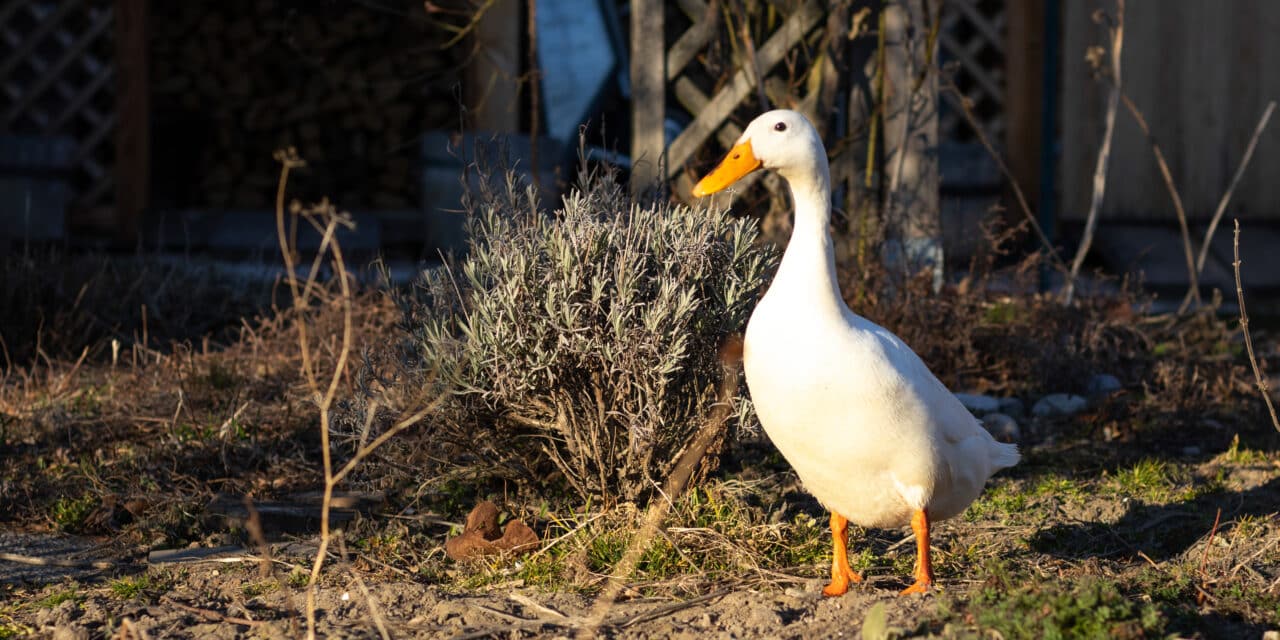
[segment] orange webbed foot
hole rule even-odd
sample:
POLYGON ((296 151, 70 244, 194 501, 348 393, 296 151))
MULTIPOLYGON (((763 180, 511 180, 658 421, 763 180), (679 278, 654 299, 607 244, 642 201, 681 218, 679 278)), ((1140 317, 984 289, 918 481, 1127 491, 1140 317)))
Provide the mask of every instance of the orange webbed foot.
POLYGON ((846 564, 838 569, 833 566, 833 574, 832 581, 822 589, 823 596, 830 597, 840 596, 847 593, 850 584, 863 582, 863 577, 859 573, 853 570, 846 564))
POLYGON ((932 590, 933 580, 918 580, 914 583, 899 593, 900 596, 904 596, 914 594, 926 594, 932 590))
POLYGON ((915 594, 924 594, 930 592, 933 582, 933 574, 931 564, 929 540, 929 522, 926 510, 919 510, 913 514, 911 523, 917 545, 917 560, 915 570, 915 582, 901 592, 900 596, 915 594))
POLYGON ((847 520, 842 516, 833 512, 831 516, 831 528, 833 540, 832 575, 831 582, 822 589, 823 596, 832 597, 843 595, 848 591, 850 583, 860 583, 863 579, 860 574, 852 570, 848 563, 846 542, 847 520))

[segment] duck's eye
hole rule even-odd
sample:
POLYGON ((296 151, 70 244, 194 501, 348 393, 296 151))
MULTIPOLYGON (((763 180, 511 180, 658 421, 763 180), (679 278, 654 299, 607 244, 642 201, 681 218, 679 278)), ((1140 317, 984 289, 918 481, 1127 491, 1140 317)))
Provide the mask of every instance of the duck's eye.
POLYGON ((787 126, 785 122, 777 122, 774 127, 775 130, 781 132, 786 130, 787 126))

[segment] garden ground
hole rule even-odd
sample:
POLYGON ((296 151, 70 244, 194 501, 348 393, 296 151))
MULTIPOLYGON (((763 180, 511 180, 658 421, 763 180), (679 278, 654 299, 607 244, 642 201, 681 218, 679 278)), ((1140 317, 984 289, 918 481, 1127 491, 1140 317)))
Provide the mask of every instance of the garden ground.
MULTIPOLYGON (((932 541, 939 588, 929 596, 900 598, 915 556, 906 531, 854 530, 850 542, 854 563, 869 579, 839 599, 817 597, 830 561, 826 518, 766 441, 756 436, 726 447, 717 472, 676 500, 661 532, 649 543, 619 600, 605 611, 599 634, 610 637, 1130 637, 1258 638, 1280 629, 1280 455, 1235 334, 1204 313, 1189 319, 1124 320, 1168 325, 1139 343, 1149 362, 1138 374, 1117 370, 1124 387, 1070 416, 1018 416, 1023 463, 994 477, 982 497, 964 515, 939 525, 932 541)), ((84 287, 40 287, 57 304, 19 299, 11 288, 6 303, 50 310, 36 328, 5 317, 7 362, 0 390, 0 553, 0 637, 297 637, 306 631, 305 596, 317 542, 315 494, 323 479, 314 405, 298 373, 297 327, 290 313, 272 310, 270 288, 223 291, 218 281, 175 268, 92 269, 84 287), (100 281, 108 276, 143 284, 113 289, 100 281), (76 566, 31 565, 34 557, 76 566), (33 327, 40 340, 15 343, 33 327), (198 300, 223 300, 215 312, 198 300)), ((631 505, 587 505, 546 497, 472 469, 421 477, 431 451, 416 451, 412 437, 370 460, 345 488, 352 492, 319 584, 317 631, 326 637, 557 637, 577 634, 644 515, 631 505), (503 518, 525 520, 543 539, 533 554, 454 562, 442 550, 474 504, 486 497, 501 505, 503 518)), ((356 304, 357 345, 384 342, 398 319, 394 304, 371 292, 356 304)), ((312 324, 321 361, 334 361, 341 319, 321 307, 312 324)), ((993 305, 983 321, 1008 334, 1026 305, 1016 301, 993 305)), ((1261 355, 1274 358, 1267 335, 1255 335, 1261 355)), ((5 278, 36 277, 10 263, 5 278)), ((979 392, 1008 391, 993 382, 979 392)))

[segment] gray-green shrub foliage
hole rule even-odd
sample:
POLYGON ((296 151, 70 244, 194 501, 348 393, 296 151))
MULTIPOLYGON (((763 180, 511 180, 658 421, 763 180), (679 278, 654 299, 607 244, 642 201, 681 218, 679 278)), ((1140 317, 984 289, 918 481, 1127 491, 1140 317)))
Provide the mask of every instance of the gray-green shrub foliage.
MULTIPOLYGON (((504 180, 480 180, 467 198, 470 237, 467 255, 447 268, 428 271, 418 283, 419 301, 410 312, 414 348, 421 365, 457 397, 440 427, 496 440, 475 445, 510 457, 533 456, 555 465, 581 497, 634 500, 660 483, 712 404, 724 372, 717 353, 726 338, 744 327, 773 259, 770 250, 757 246, 754 222, 732 219, 725 211, 632 200, 611 173, 584 173, 554 215, 541 211, 533 188, 509 173, 504 180)), ((744 399, 737 397, 737 422, 748 413, 744 399)))

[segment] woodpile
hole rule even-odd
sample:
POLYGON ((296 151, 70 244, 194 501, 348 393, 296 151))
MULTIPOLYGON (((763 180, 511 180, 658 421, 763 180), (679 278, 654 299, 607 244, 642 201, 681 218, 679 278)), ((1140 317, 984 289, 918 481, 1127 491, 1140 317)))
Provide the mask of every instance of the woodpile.
POLYGON ((272 158, 273 149, 294 145, 309 165, 290 191, 306 199, 327 195, 345 208, 405 209, 418 207, 416 165, 423 131, 456 126, 458 107, 452 93, 461 78, 463 49, 441 49, 451 35, 430 19, 419 1, 319 2, 304 0, 232 0, 218 3, 160 2, 151 4, 152 69, 155 142, 154 181, 157 207, 265 208, 273 203, 278 169, 272 158))

